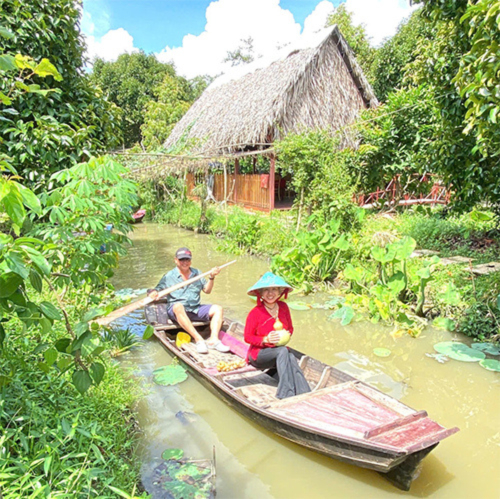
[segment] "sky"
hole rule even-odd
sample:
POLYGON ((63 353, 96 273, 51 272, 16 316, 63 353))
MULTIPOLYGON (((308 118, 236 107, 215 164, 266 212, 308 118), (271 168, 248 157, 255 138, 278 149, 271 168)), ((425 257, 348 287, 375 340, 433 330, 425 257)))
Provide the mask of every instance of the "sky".
POLYGON ((178 74, 190 79, 200 75, 216 75, 233 71, 229 62, 223 62, 229 51, 234 51, 248 38, 252 38, 255 55, 262 62, 275 60, 282 53, 297 48, 311 47, 319 42, 328 16, 341 3, 345 3, 348 10, 353 13, 353 22, 364 26, 373 46, 379 46, 384 39, 393 35, 401 21, 410 15, 416 6, 411 7, 408 0, 142 0, 83 0, 81 28, 87 42, 87 55, 91 61, 96 57, 113 62, 122 53, 130 53, 142 50, 147 53, 153 53, 163 62, 170 62, 174 64, 178 74))

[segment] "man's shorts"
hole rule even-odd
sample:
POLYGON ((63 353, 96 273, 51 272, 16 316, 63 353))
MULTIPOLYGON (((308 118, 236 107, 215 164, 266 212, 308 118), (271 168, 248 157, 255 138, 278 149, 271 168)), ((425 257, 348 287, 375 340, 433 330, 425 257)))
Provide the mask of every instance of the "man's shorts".
MULTIPOLYGON (((192 312, 186 311, 187 315, 192 322, 210 322, 209 312, 212 306, 211 303, 207 305, 200 305, 199 308, 198 313, 196 314, 192 312)), ((177 319, 173 310, 173 305, 167 309, 169 319, 174 322, 178 324, 177 319)))

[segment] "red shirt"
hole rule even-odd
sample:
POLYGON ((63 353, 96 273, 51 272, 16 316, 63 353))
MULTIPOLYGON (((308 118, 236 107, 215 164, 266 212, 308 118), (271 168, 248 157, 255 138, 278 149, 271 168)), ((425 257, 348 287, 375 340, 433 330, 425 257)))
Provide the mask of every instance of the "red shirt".
MULTIPOLYGON (((274 344, 267 344, 262 341, 264 337, 274 330, 273 326, 276 320, 275 318, 271 316, 263 304, 253 308, 248 315, 245 325, 244 338, 246 342, 250 345, 247 356, 247 363, 249 355, 256 361, 259 352, 262 348, 269 347, 275 347, 274 344)), ((293 326, 288 305, 281 301, 277 301, 279 309, 278 316, 283 325, 283 328, 293 334, 293 326)))

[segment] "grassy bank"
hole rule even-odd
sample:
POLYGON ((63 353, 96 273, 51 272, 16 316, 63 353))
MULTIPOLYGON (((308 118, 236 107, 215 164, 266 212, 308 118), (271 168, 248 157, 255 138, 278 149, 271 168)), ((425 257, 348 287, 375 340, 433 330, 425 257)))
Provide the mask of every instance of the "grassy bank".
MULTIPOLYGON (((121 490, 130 495, 140 495, 140 462, 134 454, 138 435, 132 407, 139 396, 137 388, 125 378, 115 362, 104 352, 99 355, 99 359, 106 369, 103 381, 81 395, 71 382, 71 372, 66 370, 62 356, 55 364, 45 347, 68 336, 61 321, 55 322, 53 328, 45 333, 38 327, 30 327, 27 332, 20 321, 8 323, 7 336, 0 359, 1 386, 0 423, 2 430, 0 453, 0 488, 3 498, 122 498, 121 490)), ((72 323, 77 324, 79 315, 78 296, 65 298, 72 323)), ((53 297, 42 297, 49 301, 53 297)))
MULTIPOLYGON (((387 215, 366 214, 360 210, 349 230, 343 230, 335 220, 325 222, 311 217, 296 231, 296 219, 293 212, 274 212, 270 214, 250 213, 237 207, 222 210, 210 205, 206 211, 201 230, 214 236, 218 248, 235 253, 249 253, 270 258, 270 267, 306 293, 333 284, 348 301, 339 302, 340 318, 355 317, 351 309, 373 320, 400 325, 413 334, 418 334, 427 323, 432 322, 437 326, 460 332, 481 340, 498 340, 500 336, 500 272, 476 277, 470 266, 497 260, 500 253, 500 238, 495 219, 481 220, 472 213, 459 216, 448 215, 443 209, 420 209, 387 215), (462 256, 471 259, 469 263, 448 265, 432 257, 409 258, 413 248, 438 251, 440 257, 462 256), (394 248, 400 257, 390 257, 394 248)), ((172 201, 156 207, 155 221, 179 225, 188 229, 200 230, 201 209, 199 204, 191 201, 179 202, 172 201)))

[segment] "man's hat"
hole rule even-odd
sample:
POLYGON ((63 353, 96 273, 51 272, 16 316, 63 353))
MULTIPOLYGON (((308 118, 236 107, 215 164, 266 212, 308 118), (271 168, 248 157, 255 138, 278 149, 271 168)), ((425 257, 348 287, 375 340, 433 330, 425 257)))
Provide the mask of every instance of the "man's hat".
POLYGON ((176 252, 175 257, 180 260, 181 259, 192 259, 192 255, 191 251, 187 248, 185 247, 181 247, 183 248, 179 248, 176 252))
POLYGON ((284 288, 286 293, 288 293, 294 289, 280 277, 270 272, 266 272, 252 287, 248 289, 247 294, 250 295, 256 296, 259 290, 264 288, 275 287, 279 287, 284 288))

